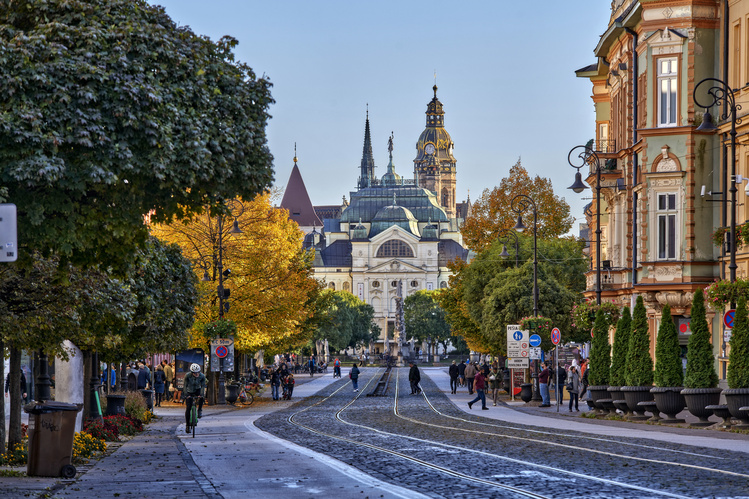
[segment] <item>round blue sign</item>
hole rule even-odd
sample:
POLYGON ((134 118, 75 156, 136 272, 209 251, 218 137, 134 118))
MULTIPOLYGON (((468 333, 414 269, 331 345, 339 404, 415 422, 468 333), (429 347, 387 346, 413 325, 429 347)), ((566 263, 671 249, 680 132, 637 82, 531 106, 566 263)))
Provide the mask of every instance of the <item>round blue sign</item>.
POLYGON ((523 335, 522 331, 515 331, 513 334, 513 338, 517 341, 521 341, 523 339, 523 335))
POLYGON ((537 347, 541 345, 541 338, 538 334, 534 334, 530 336, 530 346, 535 347, 537 347))

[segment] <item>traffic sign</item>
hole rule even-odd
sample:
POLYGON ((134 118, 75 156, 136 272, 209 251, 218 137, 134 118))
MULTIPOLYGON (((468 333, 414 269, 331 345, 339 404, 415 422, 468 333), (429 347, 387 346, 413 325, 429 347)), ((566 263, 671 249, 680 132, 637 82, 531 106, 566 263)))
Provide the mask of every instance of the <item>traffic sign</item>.
POLYGON ((210 347, 211 357, 210 370, 213 372, 219 372, 223 366, 223 372, 230 372, 234 371, 234 340, 231 338, 218 338, 210 340, 210 347))
POLYGON ((534 347, 529 350, 530 354, 530 356, 529 354, 530 359, 541 359, 542 357, 542 349, 539 347, 534 347))
POLYGON ((727 328, 732 329, 733 327, 734 320, 735 314, 735 309, 729 309, 724 315, 723 320, 724 324, 727 328))
POLYGON ((514 358, 527 357, 529 345, 528 346, 529 335, 529 331, 520 330, 521 325, 507 325, 507 357, 514 358), (524 351, 526 355, 522 355, 524 351))
POLYGON ((561 339, 561 333, 559 329, 555 327, 555 328, 552 329, 551 334, 551 340, 554 345, 558 345, 560 343, 561 339))
POLYGON ((226 346, 221 345, 217 347, 215 353, 218 358, 225 358, 228 354, 228 350, 226 346))
POLYGON ((542 341, 541 337, 537 334, 534 334, 530 336, 530 342, 529 342, 531 347, 536 347, 540 346, 542 341))
POLYGON ((529 358, 508 358, 508 368, 515 369, 524 369, 529 367, 529 358))

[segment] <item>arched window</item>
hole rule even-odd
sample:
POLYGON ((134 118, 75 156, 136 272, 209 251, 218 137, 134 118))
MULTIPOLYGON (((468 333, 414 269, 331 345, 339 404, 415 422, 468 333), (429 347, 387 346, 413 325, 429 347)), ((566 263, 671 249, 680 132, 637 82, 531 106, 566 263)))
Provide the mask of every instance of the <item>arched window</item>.
POLYGON ((328 286, 329 289, 334 290, 336 289, 335 283, 334 282, 330 282, 328 286))
POLYGON ((348 282, 344 282, 343 285, 343 290, 346 291, 350 292, 350 283, 348 282))
POLYGON ((441 203, 443 207, 444 207, 448 206, 449 202, 449 194, 447 189, 443 187, 441 195, 442 201, 441 203))
POLYGON ((401 240, 389 240, 382 244, 378 249, 376 255, 377 258, 395 257, 400 257, 413 258, 414 256, 412 248, 401 240))

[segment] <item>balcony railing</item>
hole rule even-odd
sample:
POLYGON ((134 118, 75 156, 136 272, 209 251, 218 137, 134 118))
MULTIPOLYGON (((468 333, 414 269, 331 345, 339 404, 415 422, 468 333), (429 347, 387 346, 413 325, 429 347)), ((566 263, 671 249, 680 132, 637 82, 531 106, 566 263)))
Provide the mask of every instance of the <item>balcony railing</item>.
POLYGON ((616 141, 613 139, 603 139, 605 140, 594 141, 592 148, 595 152, 600 153, 614 153, 617 151, 616 146, 616 141))

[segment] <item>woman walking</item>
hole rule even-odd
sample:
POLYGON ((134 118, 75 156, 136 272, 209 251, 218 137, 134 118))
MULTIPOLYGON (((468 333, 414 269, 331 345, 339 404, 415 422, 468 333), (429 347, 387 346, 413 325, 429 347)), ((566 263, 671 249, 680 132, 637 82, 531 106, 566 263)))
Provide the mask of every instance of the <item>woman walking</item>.
POLYGON ((358 379, 360 371, 357 366, 357 363, 353 363, 350 371, 349 376, 352 382, 353 390, 354 392, 358 392, 358 379))
POLYGON ((499 398, 499 393, 501 385, 502 379, 502 373, 498 371, 496 364, 490 370, 488 378, 491 391, 492 394, 493 406, 496 406, 499 398))
POLYGON ((165 390, 166 375, 164 373, 162 365, 158 365, 154 374, 154 382, 153 386, 156 398, 156 406, 160 407, 164 396, 165 390))
POLYGON ((578 404, 578 395, 580 392, 581 386, 581 382, 579 374, 575 366, 571 366, 567 378, 567 388, 570 394, 569 412, 572 412, 573 402, 576 411, 579 411, 578 404))

